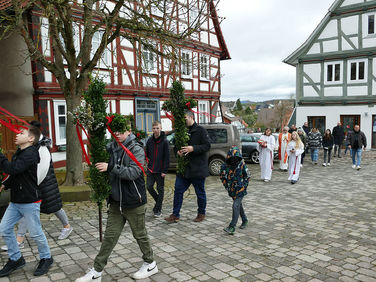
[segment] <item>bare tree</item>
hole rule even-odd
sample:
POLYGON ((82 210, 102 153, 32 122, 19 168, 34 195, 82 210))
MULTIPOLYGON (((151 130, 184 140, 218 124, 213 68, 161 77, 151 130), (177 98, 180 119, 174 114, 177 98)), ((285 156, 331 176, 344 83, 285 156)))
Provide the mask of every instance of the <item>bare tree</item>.
POLYGON ((282 127, 287 125, 290 116, 287 114, 292 111, 293 107, 293 103, 289 100, 282 100, 277 103, 277 104, 274 109, 274 118, 272 122, 272 126, 276 128, 282 128, 282 127))
MULTIPOLYGON (((123 0, 115 1, 79 0, 72 1, 64 0, 11 0, 12 6, 1 13, 0 19, 1 39, 13 33, 20 34, 25 41, 30 58, 55 76, 64 95, 68 112, 72 112, 81 102, 81 94, 87 86, 89 76, 99 65, 104 63, 102 56, 107 46, 119 36, 129 41, 137 51, 141 63, 144 49, 152 50, 156 55, 166 56, 171 62, 177 59, 177 54, 176 50, 186 42, 195 38, 200 30, 202 22, 210 13, 210 9, 215 9, 214 1, 210 0, 185 1, 177 0, 123 0), (50 54, 53 59, 48 59, 44 53, 41 38, 41 32, 43 28, 48 29, 48 41, 44 43, 51 47, 50 54), (192 18, 192 14, 197 16, 192 18)), ((66 185, 82 184, 83 176, 81 154, 77 154, 81 149, 75 134, 72 116, 68 114, 66 128, 67 144, 66 185)), ((141 71, 147 71, 145 64, 139 63, 141 71)))

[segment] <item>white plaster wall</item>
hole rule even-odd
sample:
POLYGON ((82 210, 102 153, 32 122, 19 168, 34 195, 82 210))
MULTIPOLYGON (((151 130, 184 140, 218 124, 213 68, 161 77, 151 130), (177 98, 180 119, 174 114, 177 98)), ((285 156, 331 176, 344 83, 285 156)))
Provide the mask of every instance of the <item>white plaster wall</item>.
MULTIPOLYGON (((305 64, 303 67, 303 71, 316 83, 318 83, 320 82, 321 66, 320 64, 305 64)), ((307 82, 309 81, 304 81, 307 82)))
POLYGON ((215 47, 219 47, 219 42, 218 44, 217 36, 214 34, 210 33, 210 45, 215 47))
POLYGON ((121 37, 120 40, 120 45, 124 47, 129 47, 133 48, 133 46, 130 41, 126 39, 123 37, 121 37))
POLYGON ((372 37, 367 37, 369 38, 364 38, 363 41, 363 48, 374 47, 376 46, 376 38, 372 37))
POLYGON ((320 44, 318 43, 314 43, 311 48, 308 52, 307 54, 315 54, 320 53, 320 44))
POLYGON ((367 86, 348 86, 347 95, 350 96, 364 95, 368 95, 368 91, 367 86))
POLYGON ((134 115, 134 101, 132 100, 121 100, 120 103, 120 114, 124 115, 128 115, 130 114, 134 115))
POLYGON ((200 35, 201 43, 209 44, 208 43, 208 32, 206 31, 202 31, 201 33, 200 31, 200 35))
POLYGON ((209 84, 205 83, 200 83, 200 90, 203 91, 209 91, 209 84))
POLYGON ((319 97, 319 95, 316 91, 312 86, 304 86, 303 89, 303 96, 306 97, 319 97))
POLYGON ((333 52, 338 51, 338 40, 330 40, 328 41, 324 41, 323 44, 323 52, 333 52))
POLYGON ((184 85, 185 90, 192 90, 192 83, 191 82, 183 81, 182 82, 183 87, 184 85))
POLYGON ((171 131, 172 129, 172 123, 170 119, 166 118, 162 118, 161 120, 162 128, 163 131, 171 131))
POLYGON ((341 28, 343 32, 347 35, 354 34, 358 34, 358 16, 351 16, 349 17, 345 17, 341 19, 341 28))
POLYGON ((123 55, 126 62, 128 66, 133 66, 134 64, 134 53, 130 51, 126 50, 122 50, 123 55))
POLYGON ((305 106, 297 107, 296 112, 296 121, 298 127, 303 125, 303 123, 307 121, 308 116, 326 116, 326 128, 331 129, 336 126, 338 121, 340 121, 340 115, 361 115, 360 123, 361 129, 365 134, 367 139, 368 149, 370 149, 372 138, 372 115, 376 115, 376 106, 370 107, 368 105, 356 106, 341 106, 337 105, 335 106, 306 107, 305 106))
POLYGON ((347 42, 349 41, 346 41, 343 37, 342 39, 342 50, 351 50, 354 48, 347 42))
POLYGON ((319 38, 319 39, 323 39, 333 37, 339 36, 338 35, 337 20, 331 20, 327 25, 320 35, 319 38))
POLYGON ((325 88, 324 89, 324 96, 342 96, 343 94, 343 92, 342 87, 327 87, 325 88))

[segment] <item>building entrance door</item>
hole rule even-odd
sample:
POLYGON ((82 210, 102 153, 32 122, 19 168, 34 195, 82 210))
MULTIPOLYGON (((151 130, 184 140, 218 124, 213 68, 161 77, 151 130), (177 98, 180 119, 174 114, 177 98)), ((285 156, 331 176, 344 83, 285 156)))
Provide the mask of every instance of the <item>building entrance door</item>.
POLYGON ((358 124, 359 126, 360 124, 360 115, 341 115, 340 118, 341 123, 343 127, 346 137, 349 131, 353 131, 354 125, 358 124))
POLYGON ((326 127, 326 117, 324 116, 308 116, 307 118, 308 120, 309 128, 313 128, 314 127, 318 129, 322 135, 324 135, 326 127))
POLYGON ((371 148, 376 148, 376 115, 373 115, 372 118, 372 141, 371 148))
POLYGON ((152 133, 152 123, 156 120, 158 120, 158 113, 157 109, 159 108, 158 101, 159 100, 136 100, 136 125, 139 130, 143 130, 148 134, 146 135, 151 135, 152 133))

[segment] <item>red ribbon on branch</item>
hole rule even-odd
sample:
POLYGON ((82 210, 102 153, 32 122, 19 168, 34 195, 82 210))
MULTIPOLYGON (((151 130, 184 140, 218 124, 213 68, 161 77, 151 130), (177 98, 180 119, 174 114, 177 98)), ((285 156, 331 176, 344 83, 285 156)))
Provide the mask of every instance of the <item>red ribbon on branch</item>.
POLYGON ((2 114, 6 117, 8 121, 6 121, 2 119, 0 119, 0 123, 9 129, 17 134, 21 132, 22 131, 18 128, 22 128, 27 129, 27 127, 22 125, 12 124, 12 121, 18 121, 24 123, 25 125, 29 125, 29 123, 24 120, 23 120, 12 114, 4 108, 0 107, 0 114, 2 114))
POLYGON ((206 112, 204 112, 194 111, 191 107, 191 106, 190 102, 187 102, 186 105, 189 110, 190 111, 197 114, 201 114, 206 116, 209 117, 217 118, 218 117, 212 114, 210 114, 206 112))
POLYGON ((174 117, 170 114, 167 112, 166 113, 166 117, 172 121, 173 123, 174 121, 174 117))
POLYGON ((81 128, 87 137, 88 140, 89 138, 89 137, 85 129, 79 121, 77 118, 76 128, 76 132, 81 146, 82 151, 84 154, 85 159, 88 165, 90 166, 91 164, 89 157, 86 150, 84 146, 83 140, 79 130, 79 128, 81 128))
POLYGON ((137 165, 142 171, 145 176, 146 174, 144 170, 143 166, 136 158, 132 152, 130 152, 130 150, 123 145, 115 135, 109 126, 112 121, 114 117, 115 116, 110 116, 112 117, 106 117, 107 121, 107 123, 106 125, 108 130, 113 137, 119 145, 127 154, 137 165))

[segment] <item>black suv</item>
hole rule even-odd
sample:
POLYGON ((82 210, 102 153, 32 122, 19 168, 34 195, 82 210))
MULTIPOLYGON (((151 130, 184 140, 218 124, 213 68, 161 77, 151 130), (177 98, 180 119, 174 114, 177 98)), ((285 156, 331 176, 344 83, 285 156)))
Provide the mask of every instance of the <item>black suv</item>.
MULTIPOLYGON (((221 166, 224 162, 228 151, 233 144, 241 148, 240 139, 239 133, 236 127, 230 124, 218 123, 211 124, 199 124, 207 130, 209 138, 211 144, 211 148, 209 152, 209 171, 211 175, 219 175, 221 166)), ((169 142, 170 148, 170 169, 176 169, 177 162, 176 157, 173 150, 174 146, 174 132, 170 132, 166 137, 169 142)))

